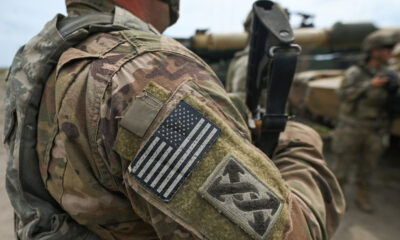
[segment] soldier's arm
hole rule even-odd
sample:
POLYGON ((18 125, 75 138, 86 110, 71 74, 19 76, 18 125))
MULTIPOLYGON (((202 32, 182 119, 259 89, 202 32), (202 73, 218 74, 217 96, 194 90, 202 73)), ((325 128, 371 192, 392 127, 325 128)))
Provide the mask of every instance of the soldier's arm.
POLYGON ((342 101, 349 101, 349 102, 353 101, 357 99, 364 93, 369 89, 373 86, 372 85, 371 81, 363 81, 362 77, 363 78, 365 78, 362 73, 359 67, 355 66, 353 66, 345 72, 344 80, 342 82, 340 87, 337 92, 338 97, 342 101))
MULTIPOLYGON (((279 170, 272 161, 251 144, 248 129, 216 78, 207 68, 180 56, 157 54, 147 54, 140 57, 133 63, 129 63, 114 77, 112 99, 122 98, 128 105, 122 119, 114 119, 120 126, 112 148, 119 155, 125 168, 124 181, 127 193, 135 212, 154 227, 160 239, 264 239, 268 238, 279 239, 294 236, 324 238, 327 225, 332 223, 332 230, 336 227, 335 220, 340 213, 340 209, 331 210, 328 204, 326 191, 332 190, 331 197, 339 201, 342 197, 334 180, 324 178, 332 176, 326 168, 321 156, 311 150, 320 148, 311 144, 297 148, 291 145, 280 149, 277 155, 277 163, 283 163, 279 170), (300 169, 304 166, 315 174, 290 175, 285 167, 300 169), (306 187, 304 192, 297 192, 296 184, 306 187), (166 138, 176 133, 184 133, 178 137, 166 138), (136 98, 129 100, 129 94, 135 94, 136 98), (328 185, 324 185, 317 180, 324 180, 328 185), (139 112, 155 114, 134 114, 139 112), (191 119, 188 123, 185 118, 191 119)), ((111 108, 105 112, 114 112, 111 108)))
MULTIPOLYGON (((301 221, 305 219, 308 233, 314 239, 330 239, 338 226, 340 214, 344 214, 345 206, 344 198, 336 179, 332 172, 328 168, 323 156, 322 150, 323 144, 318 134, 310 128, 302 124, 294 122, 288 122, 286 130, 281 134, 277 148, 273 157, 273 161, 276 165, 289 187, 292 194, 293 201, 294 209, 299 208, 301 213, 293 216, 293 221, 301 221)), ((292 234, 297 233, 294 230, 292 234)))

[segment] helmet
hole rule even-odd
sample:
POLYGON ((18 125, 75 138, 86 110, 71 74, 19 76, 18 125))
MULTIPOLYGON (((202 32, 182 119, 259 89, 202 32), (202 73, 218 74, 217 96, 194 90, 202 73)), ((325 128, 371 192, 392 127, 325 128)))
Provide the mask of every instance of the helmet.
POLYGON ((253 11, 250 11, 247 16, 245 22, 243 23, 244 29, 247 33, 250 33, 251 29, 251 24, 253 16, 253 11))
POLYGON ((177 21, 179 17, 179 12, 180 0, 161 0, 169 5, 170 13, 170 25, 172 25, 177 22, 177 21))
POLYGON ((399 39, 399 34, 396 32, 392 30, 388 29, 382 29, 374 32, 368 35, 364 40, 362 44, 362 50, 367 53, 371 51, 371 50, 383 48, 393 48, 399 39))
POLYGON ((69 7, 74 4, 81 4, 85 5, 102 12, 111 12, 114 10, 115 6, 113 0, 65 0, 66 5, 67 9, 67 11, 69 7))

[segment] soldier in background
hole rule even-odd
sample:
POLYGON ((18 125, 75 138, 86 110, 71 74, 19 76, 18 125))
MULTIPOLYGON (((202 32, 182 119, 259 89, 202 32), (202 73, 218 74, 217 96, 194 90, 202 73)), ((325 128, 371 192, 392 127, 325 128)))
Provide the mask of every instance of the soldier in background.
MULTIPOLYGON (((243 102, 245 102, 246 88, 247 66, 248 61, 249 57, 249 44, 247 41, 246 47, 242 50, 237 52, 232 59, 228 69, 227 77, 226 82, 226 88, 227 92, 231 93, 235 93, 243 102)), ((250 12, 247 17, 243 25, 244 29, 246 33, 250 34, 251 25, 252 17, 252 12, 250 12)))
MULTIPOLYGON (((230 93, 231 98, 235 100, 240 98, 244 103, 246 100, 246 92, 247 70, 249 57, 249 53, 250 45, 248 40, 245 48, 235 54, 231 61, 228 69, 225 87, 228 93, 230 93)), ((250 11, 247 16, 243 24, 244 30, 250 36, 252 17, 252 12, 250 11)), ((266 93, 267 92, 263 91, 260 99, 261 107, 265 108, 266 102, 266 93)), ((279 5, 278 5, 285 13, 288 18, 291 16, 287 8, 283 8, 279 5)), ((241 110, 244 107, 239 106, 241 110)))
MULTIPOLYGON (((47 190, 66 215, 101 239, 329 239, 339 225, 339 218, 344 210, 344 198, 335 177, 329 170, 323 158, 321 140, 315 132, 302 125, 291 123, 282 135, 272 161, 251 144, 251 136, 245 122, 233 105, 215 74, 202 60, 175 41, 159 34, 178 19, 179 1, 169 0, 65 0, 70 16, 105 13, 113 14, 114 22, 129 29, 95 33, 61 54, 56 67, 48 78, 41 100, 38 121, 36 146, 41 178, 47 190)), ((21 220, 16 226, 19 239, 44 239, 41 229, 21 235, 26 226, 21 220)), ((61 228, 64 239, 68 239, 69 229, 61 228)), ((6 144, 14 141, 12 137, 5 136, 6 144)))
POLYGON ((389 66, 390 70, 395 71, 400 77, 400 43, 397 43, 394 48, 393 51, 392 58, 389 62, 389 66))
POLYGON ((390 119, 388 110, 386 106, 388 95, 387 85, 390 80, 389 76, 385 74, 386 70, 387 64, 392 55, 392 50, 396 41, 395 37, 391 31, 383 30, 379 30, 367 36, 362 45, 362 48, 366 55, 365 60, 357 65, 352 66, 346 71, 344 79, 337 93, 339 98, 342 102, 340 108, 339 121, 334 133, 332 147, 336 155, 336 159, 334 171, 342 187, 346 184, 349 170, 354 163, 357 167, 356 178, 357 191, 355 197, 355 203, 362 210, 370 213, 373 209, 370 199, 371 180, 372 174, 377 165, 379 159, 389 142, 390 119))

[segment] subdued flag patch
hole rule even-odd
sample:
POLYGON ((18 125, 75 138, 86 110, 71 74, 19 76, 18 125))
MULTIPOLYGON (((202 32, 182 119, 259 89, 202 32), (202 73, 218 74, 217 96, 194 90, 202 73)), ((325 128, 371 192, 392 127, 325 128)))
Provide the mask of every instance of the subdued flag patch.
POLYGON ((221 162, 199 190, 200 194, 213 205, 216 209, 220 211, 254 238, 258 240, 263 240, 267 239, 269 233, 280 214, 282 207, 282 202, 271 189, 262 182, 239 161, 232 156, 228 156, 221 162))
POLYGON ((145 186, 164 201, 170 201, 174 195, 194 168, 217 138, 221 131, 217 126, 206 118, 198 111, 182 100, 157 129, 129 166, 129 172, 145 186))

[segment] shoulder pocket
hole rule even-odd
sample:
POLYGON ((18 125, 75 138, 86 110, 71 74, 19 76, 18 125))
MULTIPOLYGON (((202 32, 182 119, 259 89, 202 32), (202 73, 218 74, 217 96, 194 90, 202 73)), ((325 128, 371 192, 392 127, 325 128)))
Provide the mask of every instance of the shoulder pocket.
POLYGON ((4 130, 3 143, 9 145, 10 141, 15 135, 15 131, 17 127, 17 116, 16 109, 14 108, 10 110, 6 110, 4 122, 4 130))
POLYGON ((6 84, 5 90, 4 108, 5 106, 4 115, 4 124, 3 139, 2 139, 4 144, 9 145, 11 140, 14 136, 17 128, 17 111, 16 106, 17 108, 16 102, 17 94, 15 94, 14 85, 12 81, 9 81, 11 69, 9 69, 8 72, 6 79, 5 78, 6 84))

